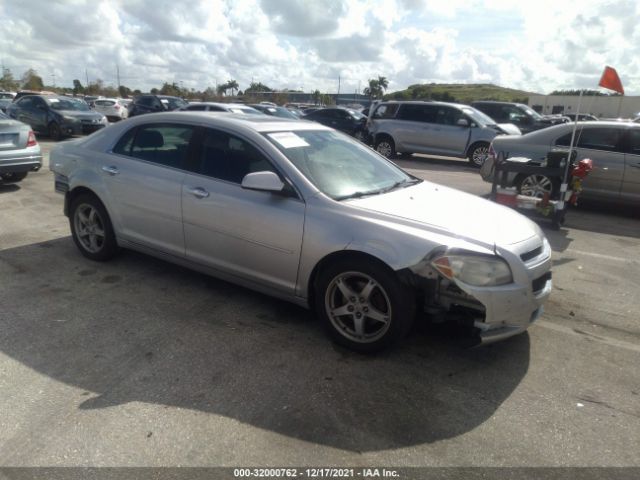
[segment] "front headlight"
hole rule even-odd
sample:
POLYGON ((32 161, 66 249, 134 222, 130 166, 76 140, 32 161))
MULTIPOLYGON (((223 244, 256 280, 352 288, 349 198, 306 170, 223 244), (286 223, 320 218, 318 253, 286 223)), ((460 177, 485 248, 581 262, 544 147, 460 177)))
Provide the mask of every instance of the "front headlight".
POLYGON ((77 118, 69 116, 62 116, 62 120, 66 123, 73 123, 79 121, 77 118))
POLYGON ((513 281, 511 270, 507 263, 499 257, 493 257, 481 255, 460 255, 452 254, 440 256, 433 260, 431 264, 439 273, 449 279, 457 279, 466 284, 477 286, 493 286, 509 284, 513 281))
POLYGON ((106 124, 108 123, 107 118, 106 116, 102 116, 100 119, 100 123, 102 124, 106 124))

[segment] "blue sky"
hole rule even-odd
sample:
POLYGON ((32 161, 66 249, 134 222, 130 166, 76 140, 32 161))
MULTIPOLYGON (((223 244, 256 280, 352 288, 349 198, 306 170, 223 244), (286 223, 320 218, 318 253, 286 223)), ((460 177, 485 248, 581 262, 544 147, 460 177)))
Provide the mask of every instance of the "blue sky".
POLYGON ((342 92, 365 88, 366 80, 381 75, 390 79, 389 91, 402 89, 414 83, 489 83, 543 93, 558 89, 595 88, 605 64, 617 68, 628 94, 640 94, 640 61, 636 51, 640 42, 640 29, 635 28, 640 17, 640 0, 583 0, 579 2, 496 0, 211 0, 71 0, 55 2, 48 0, 0 0, 0 60, 18 76, 28 68, 34 68, 47 82, 71 86, 73 79, 101 79, 108 84, 116 84, 116 64, 120 69, 122 84, 145 90, 162 85, 162 81, 181 82, 185 87, 201 89, 235 78, 244 90, 253 79, 273 87, 335 92, 340 75, 342 92))

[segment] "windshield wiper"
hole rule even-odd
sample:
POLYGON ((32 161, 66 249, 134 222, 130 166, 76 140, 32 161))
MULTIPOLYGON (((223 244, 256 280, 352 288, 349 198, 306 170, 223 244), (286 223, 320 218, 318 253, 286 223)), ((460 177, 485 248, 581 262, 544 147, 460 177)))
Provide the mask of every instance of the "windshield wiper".
POLYGON ((400 187, 405 188, 409 186, 414 185, 422 181, 423 180, 417 179, 414 179, 410 180, 403 180, 396 182, 392 185, 383 189, 380 190, 379 193, 385 193, 396 189, 400 187))
POLYGON ((347 199, 352 198, 359 198, 365 196, 377 194, 381 193, 381 190, 377 189, 376 190, 366 191, 357 191, 350 194, 337 197, 333 197, 338 201, 347 199))
POLYGON ((350 198, 360 198, 364 196, 374 195, 388 192, 400 187, 404 188, 418 183, 423 180, 417 179, 413 179, 411 180, 403 180, 396 182, 390 186, 384 188, 367 191, 359 191, 343 196, 335 197, 336 200, 342 200, 350 198))

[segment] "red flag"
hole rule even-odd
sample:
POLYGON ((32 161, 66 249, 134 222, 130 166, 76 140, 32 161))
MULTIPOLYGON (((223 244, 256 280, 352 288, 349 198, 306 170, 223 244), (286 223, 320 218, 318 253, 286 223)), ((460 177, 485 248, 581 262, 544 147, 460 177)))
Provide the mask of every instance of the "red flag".
POLYGON ((606 66, 603 73, 598 85, 607 89, 612 90, 624 95, 624 90, 620 79, 615 69, 611 67, 606 66))

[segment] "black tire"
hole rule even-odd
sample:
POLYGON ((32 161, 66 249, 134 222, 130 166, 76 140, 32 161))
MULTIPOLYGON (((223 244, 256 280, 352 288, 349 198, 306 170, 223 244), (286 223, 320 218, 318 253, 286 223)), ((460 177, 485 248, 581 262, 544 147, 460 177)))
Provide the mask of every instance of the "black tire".
POLYGON ((558 196, 560 184, 560 179, 538 174, 521 174, 513 181, 519 194, 539 198, 543 198, 545 192, 549 193, 550 199, 554 199, 558 196))
POLYGON ((51 122, 48 127, 48 134, 51 139, 55 141, 58 141, 62 139, 62 133, 59 125, 55 122, 51 122))
POLYGON ((479 142, 474 144, 469 148, 468 153, 468 159, 471 164, 475 167, 479 168, 483 165, 487 155, 488 155, 489 143, 479 142))
POLYGON ((114 257, 119 250, 110 218, 103 204, 95 195, 87 194, 82 194, 72 200, 69 211, 69 221, 74 242, 84 256, 95 261, 107 261, 114 257), (89 221, 82 221, 82 215, 89 221))
POLYGON ((394 159, 396 156, 395 144, 392 138, 386 135, 376 138, 375 146, 375 150, 382 155, 390 159, 394 159))
POLYGON ((416 299, 411 289, 401 284, 393 271, 378 261, 369 258, 355 257, 351 259, 338 261, 327 266, 320 271, 315 283, 315 308, 317 316, 322 320, 329 334, 336 343, 355 351, 367 353, 379 351, 402 339, 412 326, 415 314, 416 299))
POLYGON ((28 172, 8 172, 10 173, 6 173, 0 174, 0 180, 4 183, 16 183, 21 181, 27 176, 28 172))

